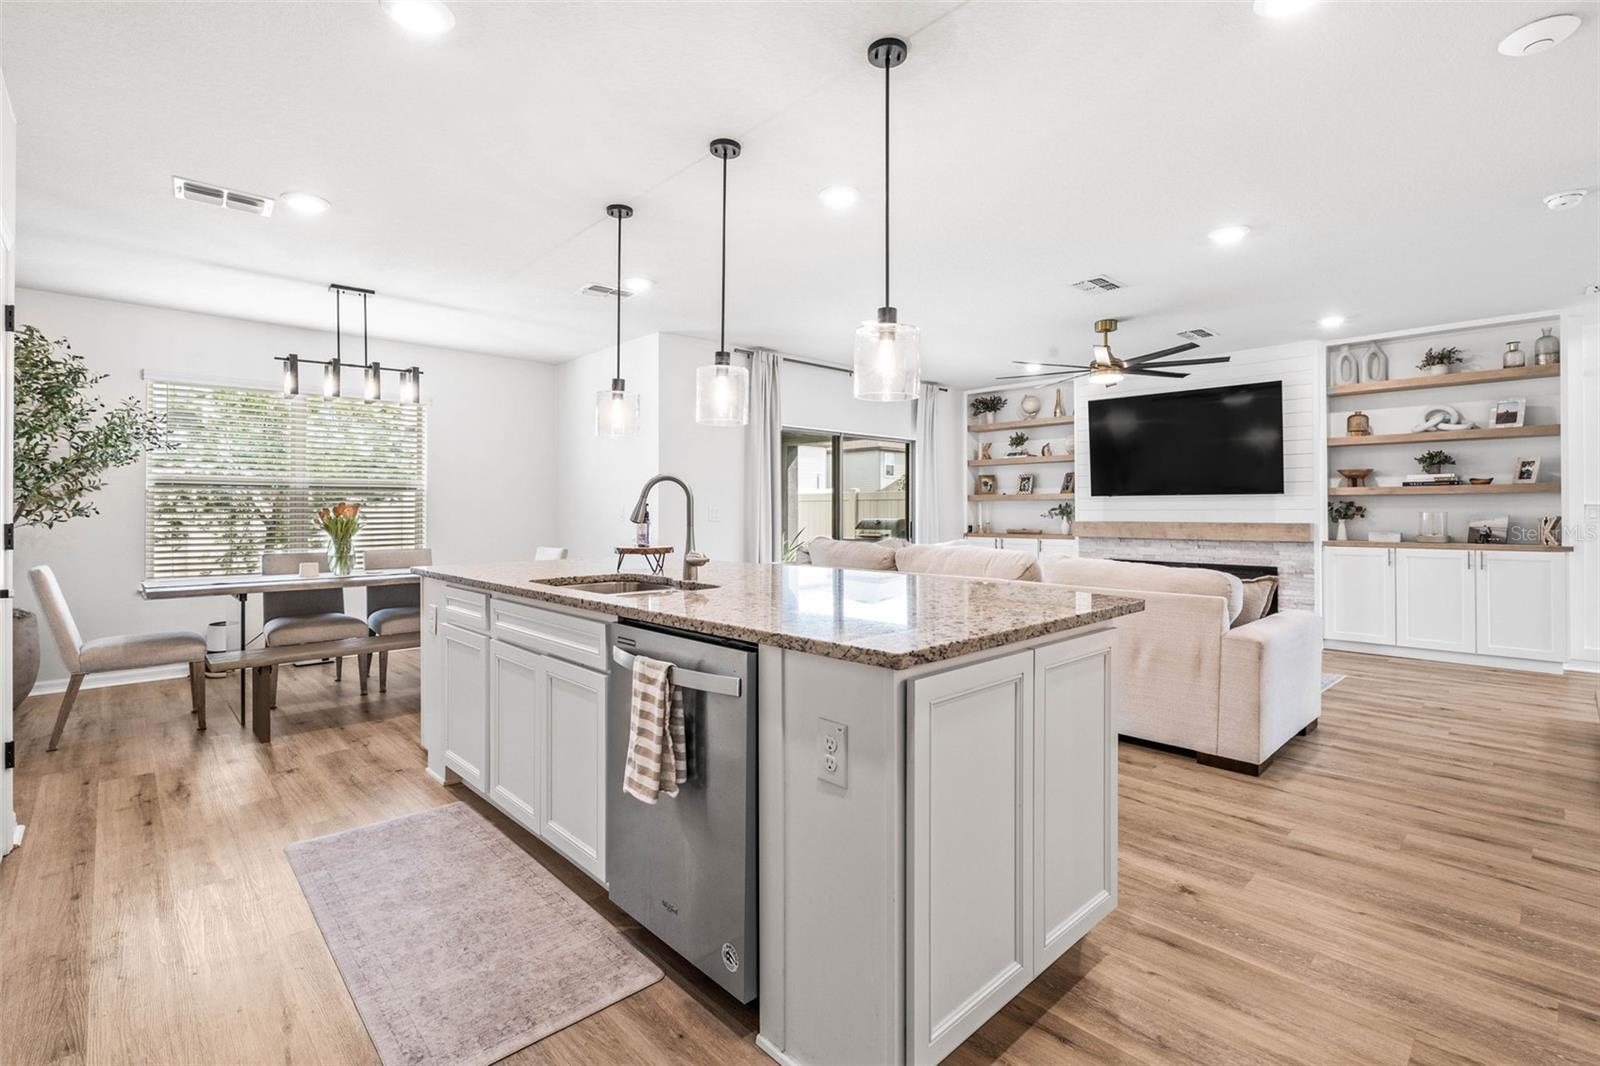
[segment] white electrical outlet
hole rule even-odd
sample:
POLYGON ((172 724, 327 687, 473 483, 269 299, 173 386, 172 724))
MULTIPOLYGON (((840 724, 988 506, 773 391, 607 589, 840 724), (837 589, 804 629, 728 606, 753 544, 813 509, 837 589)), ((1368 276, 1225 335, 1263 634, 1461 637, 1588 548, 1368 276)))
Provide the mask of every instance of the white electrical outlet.
POLYGON ((708 522, 716 523, 721 521, 721 508, 716 506, 712 506, 708 508, 709 515, 708 522))
POLYGON ((847 787, 847 726, 825 718, 818 718, 818 778, 842 789, 847 787))

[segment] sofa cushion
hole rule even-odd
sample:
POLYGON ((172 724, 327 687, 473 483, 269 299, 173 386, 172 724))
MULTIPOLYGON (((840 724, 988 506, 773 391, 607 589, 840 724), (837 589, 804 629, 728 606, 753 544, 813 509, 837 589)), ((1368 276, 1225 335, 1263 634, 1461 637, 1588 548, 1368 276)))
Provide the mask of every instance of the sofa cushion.
POLYGON ((1243 586, 1238 578, 1225 572, 1207 569, 1124 562, 1114 560, 1077 558, 1052 560, 1042 564, 1043 580, 1052 583, 1134 591, 1154 591, 1219 596, 1228 603, 1228 624, 1238 617, 1243 605, 1243 586))
POLYGON ((1243 595, 1242 607, 1232 623, 1233 628, 1256 621, 1265 616, 1271 608, 1278 590, 1278 577, 1270 575, 1264 575, 1259 577, 1241 580, 1243 595))
POLYGON ((902 542, 836 540, 828 537, 816 537, 806 546, 812 565, 863 570, 895 570, 896 546, 902 542))
POLYGON ((895 551, 895 568, 906 573, 937 574, 1010 580, 1040 581, 1040 572, 1032 554, 1024 551, 997 549, 968 545, 909 545, 895 551))

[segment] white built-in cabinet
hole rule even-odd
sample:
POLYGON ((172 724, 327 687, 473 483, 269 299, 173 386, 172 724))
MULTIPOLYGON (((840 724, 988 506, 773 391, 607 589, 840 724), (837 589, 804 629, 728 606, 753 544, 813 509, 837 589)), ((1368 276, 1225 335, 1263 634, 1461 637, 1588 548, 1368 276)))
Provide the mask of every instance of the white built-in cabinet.
POLYGON ((1477 549, 1464 545, 1458 549, 1325 547, 1324 552, 1324 610, 1326 639, 1415 649, 1558 662, 1566 658, 1567 562, 1566 553, 1477 549))
POLYGON ((907 958, 910 1062, 936 1064, 1116 906, 1115 756, 1110 634, 1099 633, 911 680, 908 697, 907 958))
POLYGON ((429 579, 423 587, 423 693, 422 738, 437 778, 447 770, 598 881, 605 881, 605 737, 607 674, 601 667, 606 623, 447 586, 429 579))

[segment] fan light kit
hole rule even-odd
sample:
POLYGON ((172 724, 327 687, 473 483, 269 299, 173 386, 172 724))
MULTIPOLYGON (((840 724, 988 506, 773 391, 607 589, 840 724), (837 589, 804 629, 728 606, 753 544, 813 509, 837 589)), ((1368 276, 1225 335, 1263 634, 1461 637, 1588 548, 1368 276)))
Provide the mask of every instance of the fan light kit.
POLYGON ((1552 211, 1568 210, 1576 207, 1583 201, 1587 194, 1587 189, 1576 189, 1553 193, 1543 198, 1543 203, 1552 211))
POLYGON ((361 298, 363 358, 359 366, 363 373, 363 398, 367 403, 382 400, 382 373, 389 372, 398 374, 401 402, 415 403, 419 400, 421 370, 416 367, 400 369, 385 368, 369 358, 367 307, 369 298, 375 295, 375 290, 331 283, 328 288, 336 295, 335 329, 336 347, 334 357, 327 361, 303 358, 294 352, 274 359, 283 364, 282 391, 286 397, 300 396, 302 385, 301 364, 322 367, 321 393, 327 399, 342 397, 342 299, 345 294, 357 295, 361 298))
POLYGON ((1100 343, 1093 346, 1091 362, 1087 364, 1068 364, 1016 361, 1027 373, 1005 376, 998 380, 1013 380, 1057 375, 1055 381, 1033 383, 1042 386, 1086 376, 1093 382, 1108 386, 1120 383, 1126 375, 1182 379, 1189 375, 1184 372, 1170 372, 1168 367, 1204 365, 1230 362, 1230 356, 1219 356, 1161 362, 1171 356, 1195 349, 1199 345, 1191 342, 1125 360, 1117 357, 1111 350, 1109 334, 1118 328, 1118 319, 1105 319, 1094 322, 1094 330, 1100 334, 1100 343), (1052 367, 1050 371, 1040 371, 1040 367, 1052 367), (1061 375, 1062 369, 1070 372, 1061 375))
POLYGON ((1521 57, 1534 55, 1554 47, 1572 35, 1582 23, 1578 16, 1570 14, 1559 14, 1533 21, 1512 32, 1499 42, 1498 49, 1500 54, 1511 57, 1521 57))
POLYGON ((710 154, 722 162, 721 282, 719 321, 719 343, 712 365, 696 368, 695 420, 699 424, 722 427, 744 426, 748 419, 749 373, 748 368, 731 366, 731 357, 726 345, 727 242, 727 162, 740 155, 742 149, 737 141, 727 138, 719 138, 709 143, 710 154))
POLYGON ((888 402, 914 400, 920 389, 920 331, 918 327, 898 322, 896 309, 890 301, 890 77, 892 69, 905 61, 907 44, 899 38, 883 38, 873 42, 868 51, 868 62, 884 71, 884 161, 885 233, 884 304, 879 308, 876 321, 866 321, 854 332, 853 391, 855 399, 888 402))
POLYGON ((606 207, 606 214, 617 221, 615 306, 616 310, 616 371, 609 388, 596 391, 596 433, 598 437, 615 439, 636 436, 639 430, 639 398, 637 393, 629 395, 621 371, 621 303, 623 298, 622 273, 622 221, 632 216, 633 208, 622 204, 611 204, 606 207))

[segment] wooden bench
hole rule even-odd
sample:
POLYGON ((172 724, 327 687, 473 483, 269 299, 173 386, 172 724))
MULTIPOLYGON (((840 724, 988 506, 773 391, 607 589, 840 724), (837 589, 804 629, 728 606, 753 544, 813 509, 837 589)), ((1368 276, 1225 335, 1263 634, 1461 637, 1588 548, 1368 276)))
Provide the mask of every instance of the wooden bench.
POLYGON ((215 671, 253 670, 251 699, 253 730, 259 741, 268 742, 271 738, 271 713, 275 690, 274 680, 277 667, 285 664, 354 655, 358 656, 361 690, 365 695, 367 687, 366 665, 369 655, 420 647, 420 633, 404 633, 384 636, 358 637, 304 644, 276 646, 206 654, 207 669, 215 671))

